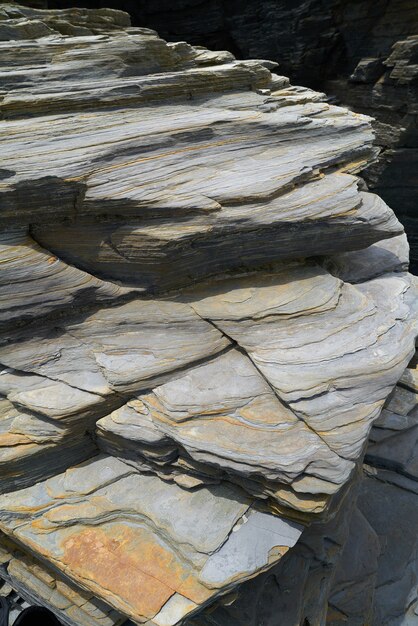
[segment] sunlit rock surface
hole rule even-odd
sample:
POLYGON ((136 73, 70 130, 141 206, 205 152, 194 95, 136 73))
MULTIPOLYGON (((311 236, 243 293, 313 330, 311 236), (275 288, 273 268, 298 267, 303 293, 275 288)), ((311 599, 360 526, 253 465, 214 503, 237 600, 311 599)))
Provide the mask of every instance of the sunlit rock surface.
MULTIPOLYGON (((271 59, 279 63, 280 73, 290 77, 292 83, 309 87, 325 92, 333 101, 375 118, 376 143, 382 150, 378 160, 361 172, 371 190, 380 195, 393 209, 405 227, 411 246, 411 269, 418 274, 418 176, 418 66, 417 62, 418 40, 418 12, 415 0, 182 0, 95 0, 95 7, 113 6, 130 12, 134 24, 154 29, 165 39, 171 42, 185 41, 219 50, 228 49, 242 59, 271 59)), ((49 8, 71 7, 71 0, 48 0, 49 8)), ((77 0, 77 6, 91 6, 91 0, 77 0)), ((291 87, 295 97, 301 97, 300 88, 291 87)))
MULTIPOLYGON (((408 481, 417 474, 408 452, 413 443, 390 445, 372 435, 387 424, 409 424, 412 416, 391 405, 411 399, 390 395, 415 351, 417 286, 408 269, 408 248, 401 224, 380 197, 363 191, 355 174, 376 156, 369 119, 323 102, 322 94, 290 86, 269 61, 236 61, 231 54, 165 42, 152 31, 130 27, 127 14, 110 10, 40 11, 6 4, 1 7, 0 63, 3 89, 1 96, 0 274, 0 523, 3 566, 0 575, 28 600, 49 606, 67 624, 120 624, 127 620, 152 626, 176 626, 197 619, 209 624, 259 625, 261 615, 239 610, 242 594, 260 594, 265 577, 289 589, 296 602, 287 624, 324 620, 333 594, 333 577, 351 529, 366 524, 355 503, 361 464, 372 426, 367 459, 387 459, 408 481), (327 583, 323 585, 311 559, 323 562, 327 583), (293 581, 297 571, 304 571, 305 592, 293 581)), ((285 596, 277 594, 266 611, 267 626, 285 596)))

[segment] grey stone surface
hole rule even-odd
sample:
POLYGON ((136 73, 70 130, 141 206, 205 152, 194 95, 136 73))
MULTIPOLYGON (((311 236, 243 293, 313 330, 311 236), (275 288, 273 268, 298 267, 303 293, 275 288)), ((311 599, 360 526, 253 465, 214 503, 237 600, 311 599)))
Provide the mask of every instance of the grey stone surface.
POLYGON ((165 479, 173 479, 185 485, 189 476, 197 481, 214 482, 225 478, 236 482, 257 497, 269 497, 278 504, 288 505, 293 493, 298 508, 296 491, 300 493, 302 510, 320 511, 324 500, 337 491, 349 478, 355 466, 331 450, 326 443, 288 408, 279 399, 248 358, 235 349, 205 364, 188 371, 145 396, 141 396, 97 422, 98 443, 105 450, 145 468, 151 468, 165 479))
POLYGON ((298 626, 302 624, 323 624, 327 621, 328 600, 332 587, 334 575, 342 554, 343 548, 348 536, 351 523, 358 514, 355 507, 356 491, 352 485, 344 500, 340 501, 340 506, 333 519, 326 522, 312 524, 302 535, 295 547, 271 570, 242 585, 238 590, 236 596, 216 604, 213 610, 201 613, 197 617, 186 622, 188 626, 257 626, 276 626, 279 622, 290 626, 298 626))
MULTIPOLYGON (((395 211, 406 228, 411 245, 411 266, 415 274, 418 270, 417 181, 418 148, 417 141, 417 106, 418 98, 416 52, 418 27, 418 13, 415 0, 292 0, 260 0, 253 2, 242 0, 161 0, 150 3, 145 0, 96 0, 96 6, 113 6, 130 12, 134 24, 155 29, 170 42, 186 41, 219 50, 229 49, 239 58, 271 59, 279 64, 279 72, 290 77, 292 82, 326 92, 333 101, 338 100, 356 111, 376 118, 374 125, 378 144, 382 149, 379 159, 363 173, 371 189, 383 197, 395 211)), ((69 7, 71 0, 48 0, 51 7, 69 7)))
MULTIPOLYGON (((366 510, 356 511, 355 486, 371 427, 366 485, 396 474, 389 487, 415 495, 415 450, 416 374, 402 374, 415 349, 417 284, 407 271, 407 253, 402 226, 382 199, 366 191, 356 174, 376 157, 370 119, 326 102, 322 93, 291 86, 268 59, 237 61, 232 54, 162 40, 154 31, 130 27, 128 15, 112 10, 45 11, 3 3, 0 9, 1 134, 0 281, 0 536, 3 575, 28 597, 54 609, 68 625, 113 626, 126 619, 150 626, 180 626, 190 619, 224 626, 275 626, 278 611, 290 625, 325 623, 329 605, 335 621, 348 610, 359 619, 375 585, 374 533, 381 533, 366 510), (364 534, 357 547, 370 546, 370 564, 360 577, 356 561, 344 566, 354 544, 349 530, 364 534)), ((411 606, 402 601, 389 614, 406 614, 411 606)), ((411 579, 397 575, 395 585, 405 590, 411 579)))
POLYGON ((334 275, 347 282, 354 283, 363 282, 375 278, 384 273, 407 271, 409 266, 409 247, 406 235, 401 235, 387 240, 381 241, 363 250, 352 252, 347 252, 325 258, 323 262, 324 266, 334 275))
POLYGON ((71 580, 102 598, 117 610, 147 624, 162 623, 159 614, 168 600, 177 594, 185 599, 175 624, 198 607, 278 561, 299 538, 304 527, 269 514, 251 509, 251 503, 239 489, 223 485, 188 491, 176 485, 165 483, 156 477, 139 473, 112 457, 100 456, 36 486, 0 496, 0 528, 18 542, 49 560, 71 580))

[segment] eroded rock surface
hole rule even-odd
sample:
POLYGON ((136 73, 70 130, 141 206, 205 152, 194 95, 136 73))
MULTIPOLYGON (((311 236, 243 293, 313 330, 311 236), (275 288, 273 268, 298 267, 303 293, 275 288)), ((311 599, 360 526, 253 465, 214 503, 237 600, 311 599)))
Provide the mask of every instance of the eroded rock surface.
MULTIPOLYGON (((269 61, 236 61, 230 53, 212 52, 183 43, 167 44, 152 31, 130 27, 127 15, 117 11, 48 11, 2 5, 0 57, 4 86, 0 105, 3 146, 1 170, 0 385, 0 520, 3 578, 30 601, 38 601, 55 611, 66 624, 117 625, 127 620, 151 626, 175 626, 197 619, 209 624, 259 624, 260 616, 242 607, 242 591, 249 598, 272 593, 265 617, 267 626, 289 595, 297 601, 287 616, 289 626, 303 622, 324 623, 336 570, 351 528, 365 527, 367 514, 354 508, 358 477, 370 430, 374 426, 366 460, 388 458, 403 479, 411 480, 416 469, 401 441, 389 455, 384 438, 372 438, 383 424, 410 424, 411 417, 393 406, 412 399, 390 394, 415 351, 417 282, 407 271, 408 250, 401 224, 379 196, 363 191, 355 174, 376 156, 369 119, 324 102, 322 94, 290 86, 269 61), (283 590, 273 599, 275 584, 283 590)), ((344 611, 340 599, 332 610, 344 611)))
MULTIPOLYGON (((371 189, 380 195, 390 205, 406 228, 411 244, 411 269, 418 274, 418 187, 416 174, 418 167, 418 82, 417 78, 418 10, 416 0, 259 0, 255 2, 243 0, 161 0, 150 2, 143 0, 95 0, 95 6, 121 8, 131 13, 134 24, 156 29, 163 38, 173 42, 183 41, 220 50, 227 49, 241 59, 264 58, 279 62, 280 72, 290 77, 292 82, 323 91, 333 99, 375 118, 376 143, 383 149, 378 161, 362 173, 371 189)), ((71 7, 71 0, 48 0, 48 7, 71 7)), ((78 5, 91 6, 90 0, 79 0, 78 5)))

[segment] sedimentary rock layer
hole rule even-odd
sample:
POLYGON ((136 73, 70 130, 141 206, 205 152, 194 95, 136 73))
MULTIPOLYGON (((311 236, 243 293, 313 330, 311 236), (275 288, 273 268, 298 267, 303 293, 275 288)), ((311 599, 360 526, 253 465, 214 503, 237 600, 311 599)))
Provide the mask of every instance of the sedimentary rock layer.
POLYGON ((416 403, 409 396, 406 404, 404 391, 416 391, 416 357, 409 365, 372 430, 363 474, 346 497, 344 504, 334 518, 326 523, 314 524, 303 534, 298 543, 274 568, 239 587, 234 599, 217 603, 210 612, 203 612, 188 622, 188 626, 258 626, 261 622, 266 626, 276 626, 278 614, 283 624, 326 623, 332 626, 392 625, 398 623, 416 624, 417 608, 417 540, 414 521, 418 518, 417 485, 416 478, 406 477, 399 463, 392 464, 397 452, 389 447, 381 448, 379 458, 372 454, 377 440, 388 442, 402 431, 406 433, 416 421, 416 403))
MULTIPOLYGON (((147 2, 143 0, 96 0, 95 6, 112 6, 126 10, 132 15, 134 24, 155 29, 170 42, 186 41, 218 50, 227 49, 242 59, 265 58, 278 62, 282 73, 290 77, 292 82, 324 91, 332 99, 375 118, 376 143, 383 149, 378 161, 362 172, 371 190, 382 196, 400 218, 411 241, 411 267, 416 274, 418 270, 418 208, 417 204, 418 132, 417 118, 418 88, 416 59, 418 40, 418 12, 415 0, 393 0, 387 1, 361 0, 259 0, 255 3, 244 0, 192 0, 147 2)), ((48 6, 58 8, 70 5, 69 0, 49 0, 48 6)), ((90 6, 88 1, 79 0, 78 5, 90 6)))
MULTIPOLYGON (((2 534, 0 538, 0 578, 7 583, 0 588, 0 595, 6 597, 17 592, 26 602, 43 605, 55 613, 64 626, 118 626, 123 623, 128 626, 125 616, 119 613, 91 594, 81 589, 47 566, 42 562, 32 557, 26 553, 11 540, 2 534)), ((19 614, 20 602, 15 605, 15 611, 19 614)))
POLYGON ((384 276, 356 287, 342 282, 316 266, 296 266, 269 274, 258 274, 256 287, 252 276, 236 277, 186 292, 179 297, 236 343, 236 348, 206 364, 201 364, 121 408, 98 422, 99 443, 107 450, 151 466, 163 476, 189 473, 199 478, 219 479, 224 473, 259 497, 270 497, 276 504, 311 512, 323 510, 329 498, 349 477, 362 451, 371 423, 378 415, 386 397, 401 374, 411 349, 410 339, 402 346, 405 320, 413 318, 414 292, 405 276, 384 276), (398 293, 398 305, 388 301, 393 293, 398 293))
POLYGON ((2 271, 0 278, 0 328, 13 327, 47 315, 55 315, 71 308, 83 309, 98 305, 100 303, 115 302, 133 291, 111 283, 101 281, 90 275, 64 263, 48 251, 41 248, 29 235, 25 229, 11 229, 0 233, 0 260, 2 271), (28 281, 28 269, 31 273, 28 281))
MULTIPOLYGON (((0 65, 5 85, 0 104, 1 167, 0 388, 0 527, 8 555, 3 576, 56 611, 61 602, 64 621, 95 595, 99 604, 72 621, 114 623, 125 618, 151 626, 177 626, 217 603, 227 603, 240 584, 283 561, 283 571, 303 531, 293 562, 299 564, 312 531, 319 559, 335 567, 326 524, 338 525, 348 504, 370 429, 413 353, 416 330, 416 283, 407 271, 407 246, 400 223, 380 198, 363 190, 355 174, 376 156, 369 119, 324 102, 321 94, 290 86, 269 61, 236 61, 230 53, 212 52, 183 43, 168 44, 151 31, 128 27, 126 14, 110 11, 43 12, 3 5, 0 65), (46 590, 49 571, 58 572, 46 590)), ((413 472, 404 458, 405 473, 413 472)))
POLYGON ((250 269, 271 261, 364 248, 380 239, 401 234, 402 229, 380 198, 358 190, 356 179, 349 174, 362 168, 375 153, 368 119, 322 102, 313 91, 298 99, 286 87, 287 79, 271 74, 269 62, 235 61, 230 55, 212 54, 184 44, 166 44, 151 31, 131 29, 77 38, 58 37, 0 43, 0 66, 8 69, 4 96, 0 104, 4 120, 1 129, 5 162, 0 220, 5 224, 31 224, 36 239, 48 249, 91 272, 124 280, 154 291, 183 285, 194 279, 234 269, 250 269), (25 116, 37 114, 36 135, 25 116), (45 178, 38 175, 47 163, 45 178), (18 69, 10 72, 11 63, 18 69))
POLYGON ((35 486, 0 497, 0 528, 64 572, 68 577, 138 622, 158 626, 177 623, 185 616, 237 584, 272 565, 295 544, 301 533, 302 526, 258 510, 239 490, 225 485, 189 492, 176 485, 168 485, 156 477, 138 473, 113 457, 95 457, 90 461, 35 486))

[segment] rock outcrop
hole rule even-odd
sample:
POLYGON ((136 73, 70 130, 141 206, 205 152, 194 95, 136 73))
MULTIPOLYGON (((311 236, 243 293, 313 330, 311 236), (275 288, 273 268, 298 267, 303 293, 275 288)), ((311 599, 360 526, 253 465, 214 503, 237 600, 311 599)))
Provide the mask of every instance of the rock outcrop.
MULTIPOLYGON (((212 52, 183 43, 167 43, 150 30, 130 27, 126 13, 110 10, 46 11, 2 5, 0 132, 3 140, 0 193, 1 260, 0 295, 0 462, 2 475, 0 502, 1 577, 29 602, 38 601, 58 614, 64 624, 117 625, 127 620, 151 626, 190 624, 260 624, 253 598, 271 595, 264 622, 273 626, 274 612, 280 609, 289 624, 322 623, 330 606, 344 613, 344 600, 338 600, 338 565, 351 529, 365 523, 354 502, 368 436, 392 420, 390 403, 382 410, 413 354, 417 325, 417 283, 407 271, 408 247, 402 226, 382 199, 364 190, 356 174, 377 157, 369 118, 325 102, 321 94, 290 85, 269 60, 236 61, 228 52, 212 52)), ((392 461, 407 480, 415 472, 407 449, 392 461)), ((388 456, 384 437, 369 444, 367 460, 388 456)))
MULTIPOLYGON (((418 274, 418 205, 417 201, 418 135, 417 115, 418 107, 417 41, 418 31, 418 8, 415 0, 392 0, 388 1, 362 0, 261 0, 255 2, 240 0, 161 0, 150 2, 143 0, 112 0, 95 0, 94 6, 122 8, 132 15, 134 24, 155 29, 168 41, 184 41, 221 50, 228 49, 239 58, 266 58, 279 62, 281 73, 291 77, 292 82, 323 91, 358 112, 375 117, 376 144, 382 149, 380 159, 362 173, 370 188, 388 202, 406 228, 411 245, 411 269, 418 274)), ((49 0, 48 6, 54 8, 71 7, 71 0, 49 0)), ((90 0, 78 0, 78 6, 93 6, 90 0)))
MULTIPOLYGON (((243 0, 160 0, 150 3, 145 0, 94 0, 94 6, 122 8, 130 14, 135 25, 146 26, 157 30, 161 36, 170 41, 187 41, 195 45, 209 45, 214 48, 231 50, 241 58, 270 58, 279 61, 285 74, 292 77, 295 84, 304 84, 319 87, 325 78, 330 78, 337 72, 352 71, 363 57, 387 57, 394 43, 418 32, 418 14, 416 4, 410 0, 392 0, 388 2, 374 2, 370 0, 295 0, 291 2, 284 0, 260 0, 256 3, 243 0)), ((49 8, 61 8, 74 6, 70 0, 48 0, 49 8)), ((92 2, 77 0, 76 6, 92 6, 92 2)))

